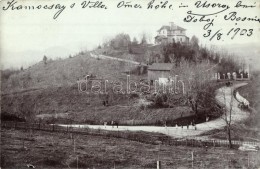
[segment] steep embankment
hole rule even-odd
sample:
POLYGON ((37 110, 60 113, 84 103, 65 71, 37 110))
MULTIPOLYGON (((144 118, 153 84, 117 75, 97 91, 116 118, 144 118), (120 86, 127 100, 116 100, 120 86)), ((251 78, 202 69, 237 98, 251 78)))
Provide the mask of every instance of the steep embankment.
POLYGON ((250 104, 250 108, 252 108, 252 113, 251 113, 249 118, 245 123, 245 125, 251 128, 258 130, 260 129, 260 122, 259 124, 260 118, 260 73, 259 71, 254 74, 252 81, 249 82, 249 84, 238 89, 239 93, 246 99, 248 100, 250 104))

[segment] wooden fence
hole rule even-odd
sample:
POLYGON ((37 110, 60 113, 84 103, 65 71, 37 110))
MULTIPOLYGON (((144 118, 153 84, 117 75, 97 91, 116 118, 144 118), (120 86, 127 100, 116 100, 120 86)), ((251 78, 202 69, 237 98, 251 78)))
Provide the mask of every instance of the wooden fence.
MULTIPOLYGON (((91 129, 86 127, 82 128, 70 127, 68 126, 64 127, 56 125, 39 123, 12 122, 1 122, 1 127, 4 128, 11 129, 34 130, 38 130, 52 132, 67 133, 71 133, 83 135, 87 135, 104 136, 109 137, 122 138, 143 143, 152 144, 156 145, 160 144, 176 146, 181 146, 204 147, 228 147, 229 145, 228 140, 224 140, 216 139, 218 140, 210 139, 204 139, 193 137, 189 137, 180 139, 176 139, 162 134, 156 133, 139 132, 121 131, 112 131, 97 129, 91 129)), ((244 144, 259 146, 260 142, 244 141, 232 140, 232 145, 236 148, 244 144)))

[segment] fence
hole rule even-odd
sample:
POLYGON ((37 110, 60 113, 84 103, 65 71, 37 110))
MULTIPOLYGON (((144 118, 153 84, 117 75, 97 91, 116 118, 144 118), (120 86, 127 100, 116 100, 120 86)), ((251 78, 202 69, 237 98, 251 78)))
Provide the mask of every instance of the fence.
MULTIPOLYGON (((162 134, 154 133, 141 132, 119 131, 112 131, 97 129, 91 129, 86 127, 82 128, 78 128, 74 127, 66 126, 65 127, 51 124, 36 123, 14 122, 1 122, 1 127, 4 128, 15 129, 34 130, 38 130, 51 132, 74 133, 74 134, 89 135, 104 136, 109 137, 122 138, 143 143, 152 144, 156 145, 161 144, 175 146, 181 146, 204 147, 229 147, 229 140, 223 140, 217 139, 219 140, 209 139, 203 139, 195 137, 189 137, 180 139, 176 139, 162 134)), ((245 141, 232 140, 232 145, 236 148, 244 144, 252 145, 256 146, 260 144, 259 142, 245 141)))

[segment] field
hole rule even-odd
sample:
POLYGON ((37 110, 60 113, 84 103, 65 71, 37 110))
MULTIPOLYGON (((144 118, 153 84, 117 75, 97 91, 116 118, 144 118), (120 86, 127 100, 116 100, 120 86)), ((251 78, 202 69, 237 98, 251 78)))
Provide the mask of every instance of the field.
POLYGON ((260 167, 259 152, 242 152, 238 150, 232 150, 225 148, 202 148, 177 146, 155 145, 141 143, 124 139, 101 136, 85 135, 73 135, 66 133, 56 133, 40 131, 35 131, 31 132, 27 131, 1 129, 1 168, 27 168, 26 165, 31 164, 38 168, 46 168, 50 169, 59 168, 85 168, 106 169, 110 168, 129 169, 139 169, 144 168, 149 169, 156 168, 156 162, 159 158, 162 164, 162 167, 166 169, 183 168, 209 168, 215 169, 230 168, 249 168, 251 169, 260 167), (193 153, 193 163, 192 160, 192 151, 193 153))

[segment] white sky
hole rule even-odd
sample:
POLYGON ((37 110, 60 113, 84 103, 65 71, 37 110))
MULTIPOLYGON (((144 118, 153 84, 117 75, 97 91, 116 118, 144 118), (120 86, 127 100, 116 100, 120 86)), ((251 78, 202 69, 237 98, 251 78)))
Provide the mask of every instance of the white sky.
MULTIPOLYGON (((135 0, 131 2, 143 3, 143 9, 117 9, 116 4, 121 0, 104 0, 103 2, 108 5, 108 10, 96 9, 81 9, 80 4, 83 0, 68 1, 54 0, 43 1, 39 0, 32 1, 25 0, 16 2, 19 5, 54 4, 60 3, 66 5, 66 8, 55 21, 53 17, 57 10, 35 10, 3 11, 2 9, 6 4, 7 0, 0 2, 1 12, 0 20, 1 24, 0 36, 1 64, 4 68, 13 67, 27 66, 38 61, 42 60, 43 54, 53 58, 58 57, 68 57, 69 54, 73 54, 82 50, 90 49, 102 43, 104 38, 111 37, 118 33, 126 33, 132 37, 138 37, 143 32, 150 34, 152 38, 156 35, 156 31, 163 25, 167 25, 171 21, 184 28, 187 29, 187 35, 191 38, 192 35, 196 35, 202 44, 214 44, 224 46, 228 44, 247 43, 255 42, 259 43, 260 39, 259 28, 259 22, 237 22, 238 25, 234 26, 236 22, 224 21, 222 17, 230 12, 235 11, 233 7, 215 17, 214 26, 212 29, 213 33, 221 28, 226 34, 232 27, 250 28, 254 28, 254 33, 251 37, 241 36, 237 35, 233 41, 230 37, 223 36, 224 41, 217 41, 216 39, 210 42, 202 36, 205 32, 202 28, 205 23, 186 23, 182 20, 187 16, 187 11, 191 10, 195 13, 210 13, 222 10, 217 8, 201 9, 195 9, 193 4, 197 1, 191 0, 169 0, 174 6, 173 10, 164 9, 152 10, 147 10, 146 5, 150 0, 135 0), (188 5, 190 8, 177 8, 182 3, 188 5), (74 2, 77 3, 72 10, 68 7, 74 2)), ((260 17, 259 8, 236 10, 239 16, 260 17)), ((227 2, 223 1, 216 2, 224 2, 234 6, 237 1, 231 0, 227 2)), ((249 4, 256 2, 252 0, 242 1, 249 4)), ((256 0, 258 7, 259 5, 259 0, 256 0)), ((207 0, 212 3, 215 1, 207 0)), ((161 2, 156 0, 155 3, 161 2)))

